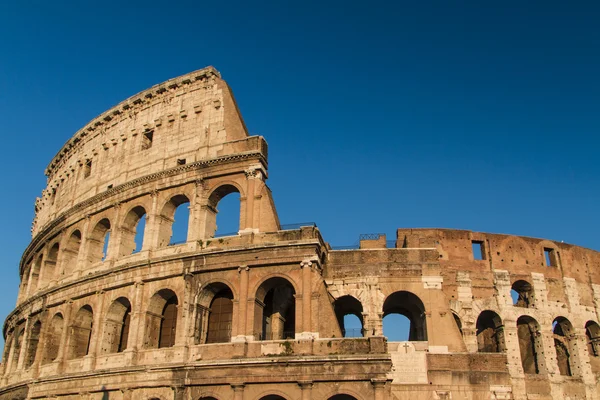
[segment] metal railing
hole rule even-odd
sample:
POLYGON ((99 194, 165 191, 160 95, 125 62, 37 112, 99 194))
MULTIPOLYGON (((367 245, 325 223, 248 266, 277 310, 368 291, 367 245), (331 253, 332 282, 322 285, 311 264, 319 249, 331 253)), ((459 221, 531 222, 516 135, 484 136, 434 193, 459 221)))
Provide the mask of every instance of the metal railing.
POLYGON ((299 223, 281 224, 280 226, 280 230, 294 230, 299 229, 303 227, 317 227, 316 223, 314 222, 297 222, 299 223))
POLYGON ((382 236, 386 236, 385 235, 384 233, 369 233, 367 234, 360 234, 359 236, 359 240, 379 240, 382 236))
POLYGON ((253 337, 254 336, 256 340, 261 340, 259 341, 268 340, 279 340, 294 339, 295 337, 295 332, 291 331, 285 331, 280 333, 266 332, 254 333, 253 337))
POLYGON ((360 338, 364 336, 364 330, 361 328, 350 328, 352 329, 347 329, 343 330, 343 336, 346 338, 360 338))

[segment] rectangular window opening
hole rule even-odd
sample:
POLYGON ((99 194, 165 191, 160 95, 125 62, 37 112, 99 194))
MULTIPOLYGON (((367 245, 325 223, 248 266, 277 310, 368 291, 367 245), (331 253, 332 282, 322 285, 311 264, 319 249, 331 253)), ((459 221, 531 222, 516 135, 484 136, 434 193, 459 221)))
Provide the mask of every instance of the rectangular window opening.
POLYGON ((153 137, 153 131, 147 131, 149 132, 145 132, 142 137, 142 150, 146 150, 152 147, 153 137))
POLYGON ((177 159, 177 165, 185 165, 186 163, 186 159, 177 159))
POLYGON ((485 260, 484 242, 482 241, 472 241, 472 251, 474 260, 485 260))
POLYGON ((555 249, 549 248, 544 248, 544 254, 546 266, 550 267, 554 267, 557 266, 556 253, 555 249))
POLYGON ((91 174, 92 164, 92 160, 87 160, 84 167, 84 178, 86 178, 90 176, 91 174))

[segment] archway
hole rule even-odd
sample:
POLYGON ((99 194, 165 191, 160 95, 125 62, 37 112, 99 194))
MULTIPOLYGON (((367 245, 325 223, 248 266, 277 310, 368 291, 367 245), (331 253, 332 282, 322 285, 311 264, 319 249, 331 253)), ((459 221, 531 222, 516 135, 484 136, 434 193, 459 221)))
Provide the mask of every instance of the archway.
POLYGON ((187 241, 189 220, 189 205, 190 201, 187 196, 181 194, 173 197, 165 204, 161 212, 160 217, 158 245, 160 247, 185 243, 187 241))
POLYGON ((556 358, 560 374, 566 376, 572 376, 574 371, 572 354, 574 353, 572 338, 574 332, 573 327, 569 320, 563 317, 557 317, 553 323, 553 329, 554 345, 556 352, 556 358))
POLYGON ((254 328, 258 334, 259 340, 275 340, 295 338, 295 291, 290 282, 283 278, 279 277, 275 277, 267 280, 261 284, 256 293, 254 328))
POLYGON ((543 350, 542 344, 540 340, 539 325, 536 320, 528 316, 521 316, 517 321, 517 330, 522 366, 525 374, 539 374, 541 370, 540 360, 539 360, 538 356, 543 350))
POLYGON ((91 306, 85 305, 79 309, 73 321, 71 328, 69 359, 74 359, 83 357, 89 353, 89 346, 90 344, 93 326, 93 312, 91 306))
POLYGON ((519 280, 514 282, 511 289, 511 297, 513 301, 513 305, 519 307, 526 307, 524 308, 534 307, 534 303, 535 299, 533 287, 530 283, 524 280, 519 280))
POLYGON ((355 298, 349 295, 345 295, 335 300, 334 309, 339 326, 343 337, 364 337, 363 308, 361 302, 355 298))
POLYGON ((61 260, 62 268, 62 276, 70 276, 75 269, 76 269, 77 261, 79 254, 82 236, 80 230, 75 230, 70 235, 65 247, 62 251, 62 262, 61 260))
POLYGON ((52 318, 48 329, 44 343, 44 355, 42 359, 42 364, 46 364, 55 360, 58 356, 61 345, 61 340, 64 329, 64 319, 61 313, 56 313, 52 318))
POLYGON ((143 242, 145 230, 146 214, 146 210, 141 206, 136 206, 128 212, 121 227, 120 254, 122 256, 126 256, 140 251, 143 247, 143 242))
POLYGON ((476 331, 478 347, 478 352, 504 352, 506 348, 505 346, 504 327, 500 316, 496 313, 489 310, 484 310, 479 316, 476 323, 476 331))
POLYGON ((88 239, 88 263, 93 264, 100 261, 104 261, 108 256, 108 252, 110 240, 111 223, 106 217, 97 223, 88 239))
POLYGON ((31 329, 27 341, 27 345, 24 363, 24 367, 27 368, 31 367, 34 363, 37 352, 41 330, 42 325, 38 319, 35 323, 31 329))
POLYGON ((242 226, 241 219, 241 215, 240 194, 238 189, 234 185, 227 184, 219 187, 212 192, 208 200, 207 225, 208 232, 206 237, 212 237, 236 235, 242 226))
POLYGON ((130 326, 131 310, 131 305, 128 299, 124 297, 118 297, 110 306, 107 313, 104 325, 104 332, 102 341, 101 352, 105 354, 110 353, 123 352, 127 347, 130 326))
POLYGON ((171 347, 175 345, 178 313, 178 300, 176 295, 171 289, 162 289, 151 298, 149 307, 146 313, 146 324, 145 347, 150 348, 160 348, 171 347))
POLYGON ((386 299, 383 306, 383 323, 384 335, 388 336, 390 341, 398 341, 402 339, 412 341, 427 341, 427 331, 425 315, 425 308, 421 300, 415 294, 405 291, 393 292, 386 299), (398 323, 398 316, 403 316, 409 322, 408 335, 406 339, 400 337, 397 333, 400 329, 394 322, 398 323))

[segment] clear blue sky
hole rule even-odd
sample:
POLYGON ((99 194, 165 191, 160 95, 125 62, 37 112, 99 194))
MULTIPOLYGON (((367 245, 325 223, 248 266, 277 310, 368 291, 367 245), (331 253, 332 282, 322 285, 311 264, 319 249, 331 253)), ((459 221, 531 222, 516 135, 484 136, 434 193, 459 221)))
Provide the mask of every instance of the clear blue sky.
POLYGON ((335 245, 354 244, 360 233, 385 232, 391 239, 397 227, 447 227, 542 237, 600 249, 599 175, 600 87, 600 3, 544 1, 466 2, 303 1, 291 6, 285 2, 215 2, 7 1, 0 3, 0 100, 3 188, 0 198, 5 228, 1 234, 1 320, 14 307, 18 286, 18 261, 29 240, 34 201, 45 185, 44 168, 66 140, 93 117, 137 92, 168 79, 208 65, 215 66, 231 86, 251 134, 265 135, 270 147, 270 183, 282 223, 316 221, 327 241, 335 245))

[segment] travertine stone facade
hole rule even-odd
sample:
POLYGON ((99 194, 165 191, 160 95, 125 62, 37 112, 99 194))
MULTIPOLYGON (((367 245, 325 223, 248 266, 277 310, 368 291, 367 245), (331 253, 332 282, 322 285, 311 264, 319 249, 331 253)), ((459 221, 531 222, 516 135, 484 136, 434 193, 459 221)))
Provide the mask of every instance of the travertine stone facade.
POLYGON ((315 226, 281 226, 267 184, 267 144, 262 137, 248 135, 230 90, 217 71, 209 67, 155 86, 119 104, 92 121, 67 142, 47 168, 48 186, 37 201, 32 240, 20 261, 21 285, 16 308, 5 320, 0 399, 310 400, 387 399, 597 399, 600 358, 600 253, 578 247, 540 239, 444 229, 399 229, 393 246, 381 234, 362 238, 359 249, 335 250, 326 243, 315 226), (234 191, 240 194, 239 233, 215 238, 219 200, 234 191), (410 320, 409 341, 391 342, 382 334, 387 315, 402 314, 410 320), (344 329, 344 316, 355 315, 363 325, 359 333, 344 329), (175 224, 183 224, 188 236, 181 244, 171 241, 175 224), (174 217, 181 206, 190 210, 187 222, 174 217), (141 245, 134 239, 143 233, 141 245))

